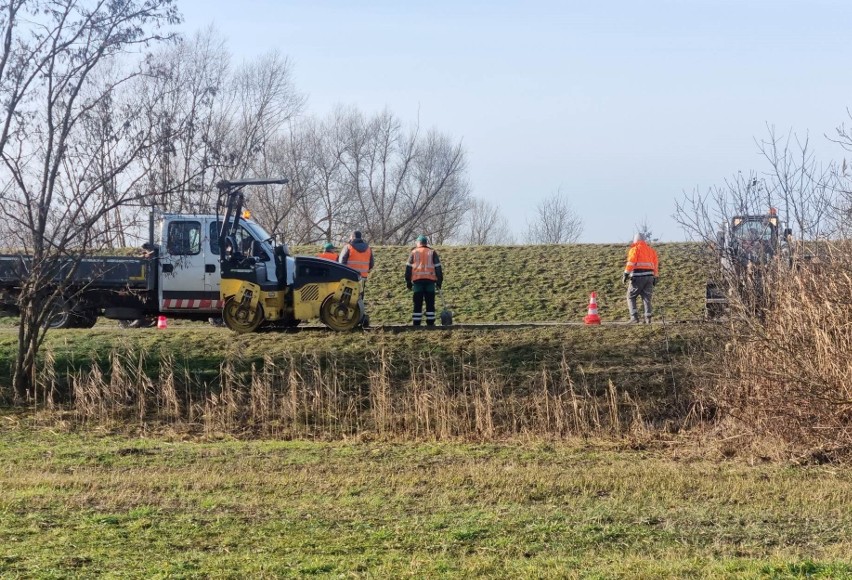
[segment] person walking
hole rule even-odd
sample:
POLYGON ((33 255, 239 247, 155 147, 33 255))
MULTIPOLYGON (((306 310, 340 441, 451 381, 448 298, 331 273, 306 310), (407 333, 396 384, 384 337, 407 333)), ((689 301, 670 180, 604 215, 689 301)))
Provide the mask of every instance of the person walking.
POLYGON ((658 258, 656 252, 646 242, 646 235, 642 233, 636 233, 633 243, 629 248, 625 268, 622 279, 625 284, 629 283, 627 294, 628 307, 632 323, 639 323, 639 318, 636 303, 637 297, 641 297, 643 302, 645 323, 650 325, 652 317, 652 299, 653 289, 658 279, 658 258))
POLYGON ((338 261, 342 264, 346 265, 358 271, 363 282, 365 282, 374 266, 373 253, 367 242, 363 240, 361 232, 356 230, 352 234, 349 240, 344 246, 340 254, 338 261))
POLYGON ((338 260, 339 254, 332 243, 329 242, 324 244, 321 252, 317 254, 317 257, 326 259, 331 260, 336 262, 338 260))
POLYGON ((428 246, 428 238, 424 235, 420 235, 417 239, 417 245, 411 252, 405 269, 405 279, 408 290, 413 291, 413 309, 412 322, 414 326, 420 326, 423 318, 422 308, 424 300, 426 305, 425 317, 427 326, 435 326, 435 290, 442 288, 443 274, 439 257, 437 252, 428 246))

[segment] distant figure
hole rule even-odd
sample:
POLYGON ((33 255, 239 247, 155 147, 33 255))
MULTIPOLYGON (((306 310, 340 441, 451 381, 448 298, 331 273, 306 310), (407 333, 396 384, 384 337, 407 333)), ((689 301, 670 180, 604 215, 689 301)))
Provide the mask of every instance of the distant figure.
POLYGON ((338 259, 338 251, 334 247, 332 243, 329 242, 324 244, 321 252, 317 254, 317 257, 326 259, 331 260, 336 262, 338 259))
POLYGON ((339 262, 356 270, 360 273, 362 281, 366 281, 370 272, 374 266, 373 253, 367 242, 363 240, 362 235, 360 231, 354 231, 340 253, 339 262))
POLYGON ((639 319, 636 304, 637 297, 641 296, 643 302, 645 323, 650 325, 652 317, 652 299, 653 289, 658 279, 658 258, 656 252, 646 243, 644 234, 637 233, 628 252, 625 268, 622 279, 622 283, 630 282, 627 294, 628 305, 631 323, 638 323, 639 319))
POLYGON ((443 275, 439 257, 437 252, 428 246, 428 238, 424 235, 420 235, 417 239, 417 246, 411 252, 406 266, 405 279, 408 290, 413 290, 413 309, 412 322, 414 326, 420 326, 423 316, 422 310, 424 299, 426 304, 425 318, 427 326, 435 326, 435 290, 441 288, 443 275))

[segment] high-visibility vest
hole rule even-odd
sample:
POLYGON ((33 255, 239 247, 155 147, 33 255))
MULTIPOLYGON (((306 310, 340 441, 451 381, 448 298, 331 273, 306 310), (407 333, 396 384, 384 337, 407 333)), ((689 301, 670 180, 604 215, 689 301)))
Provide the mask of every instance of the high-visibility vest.
POLYGON ((655 251, 643 241, 639 241, 630 246, 624 272, 632 273, 636 270, 643 270, 648 272, 648 274, 658 275, 658 258, 655 251))
POLYGON ((323 252, 318 254, 317 253, 317 257, 322 258, 329 260, 336 261, 338 260, 338 254, 335 252, 323 252))
POLYGON ((370 265, 370 261, 372 254, 372 249, 368 247, 366 251, 357 251, 352 245, 348 245, 349 250, 346 265, 358 271, 362 278, 367 278, 369 273, 370 265))
POLYGON ((437 281, 436 270, 435 265, 433 260, 434 250, 426 246, 422 246, 412 250, 410 261, 412 268, 412 274, 411 278, 413 282, 424 280, 429 281, 437 281))

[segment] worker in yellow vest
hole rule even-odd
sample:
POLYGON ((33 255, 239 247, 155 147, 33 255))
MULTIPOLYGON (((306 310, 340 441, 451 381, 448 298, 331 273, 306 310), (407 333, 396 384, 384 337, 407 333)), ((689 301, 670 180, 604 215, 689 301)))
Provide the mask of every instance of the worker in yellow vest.
POLYGON ((423 319, 422 309, 424 300, 426 304, 425 320, 427 326, 435 326, 435 290, 441 288, 443 276, 440 260, 437 252, 428 246, 428 238, 424 235, 420 235, 417 239, 417 245, 411 252, 406 266, 405 279, 408 290, 413 291, 413 309, 412 322, 414 326, 420 326, 423 319))
POLYGON ((329 242, 324 244, 321 252, 317 254, 317 257, 326 259, 331 260, 336 262, 339 256, 338 251, 335 249, 333 244, 329 242))
POLYGON ((367 279, 370 272, 374 267, 373 253, 367 242, 363 240, 361 231, 354 231, 340 253, 339 262, 352 268, 359 272, 363 282, 367 279))

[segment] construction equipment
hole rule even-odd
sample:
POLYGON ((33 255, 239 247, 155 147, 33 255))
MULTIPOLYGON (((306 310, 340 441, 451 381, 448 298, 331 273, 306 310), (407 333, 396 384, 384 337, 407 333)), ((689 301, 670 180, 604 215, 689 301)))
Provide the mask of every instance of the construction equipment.
POLYGON ((339 331, 351 330, 363 322, 364 308, 360 293, 360 275, 356 270, 326 259, 304 256, 291 257, 285 243, 275 244, 273 237, 267 234, 240 239, 240 223, 244 216, 245 186, 287 183, 286 179, 260 179, 256 180, 222 181, 218 183, 219 201, 217 209, 224 208, 219 239, 221 274, 220 297, 224 304, 222 314, 225 324, 236 333, 254 332, 263 326, 294 327, 304 320, 319 318, 329 328, 339 331))
POLYGON ((437 292, 440 298, 442 306, 442 310, 440 314, 440 320, 442 326, 452 326, 453 322, 453 315, 452 311, 448 309, 445 301, 443 295, 442 291, 440 287, 438 287, 437 292))
POLYGON ((779 269, 789 269, 792 264, 791 230, 779 219, 775 209, 771 208, 766 215, 736 215, 718 232, 715 247, 718 259, 718 270, 714 280, 708 281, 706 288, 705 315, 707 319, 714 319, 724 315, 729 309, 731 298, 736 296, 751 313, 760 315, 768 306, 769 294, 767 284, 771 284, 770 274, 779 269))

